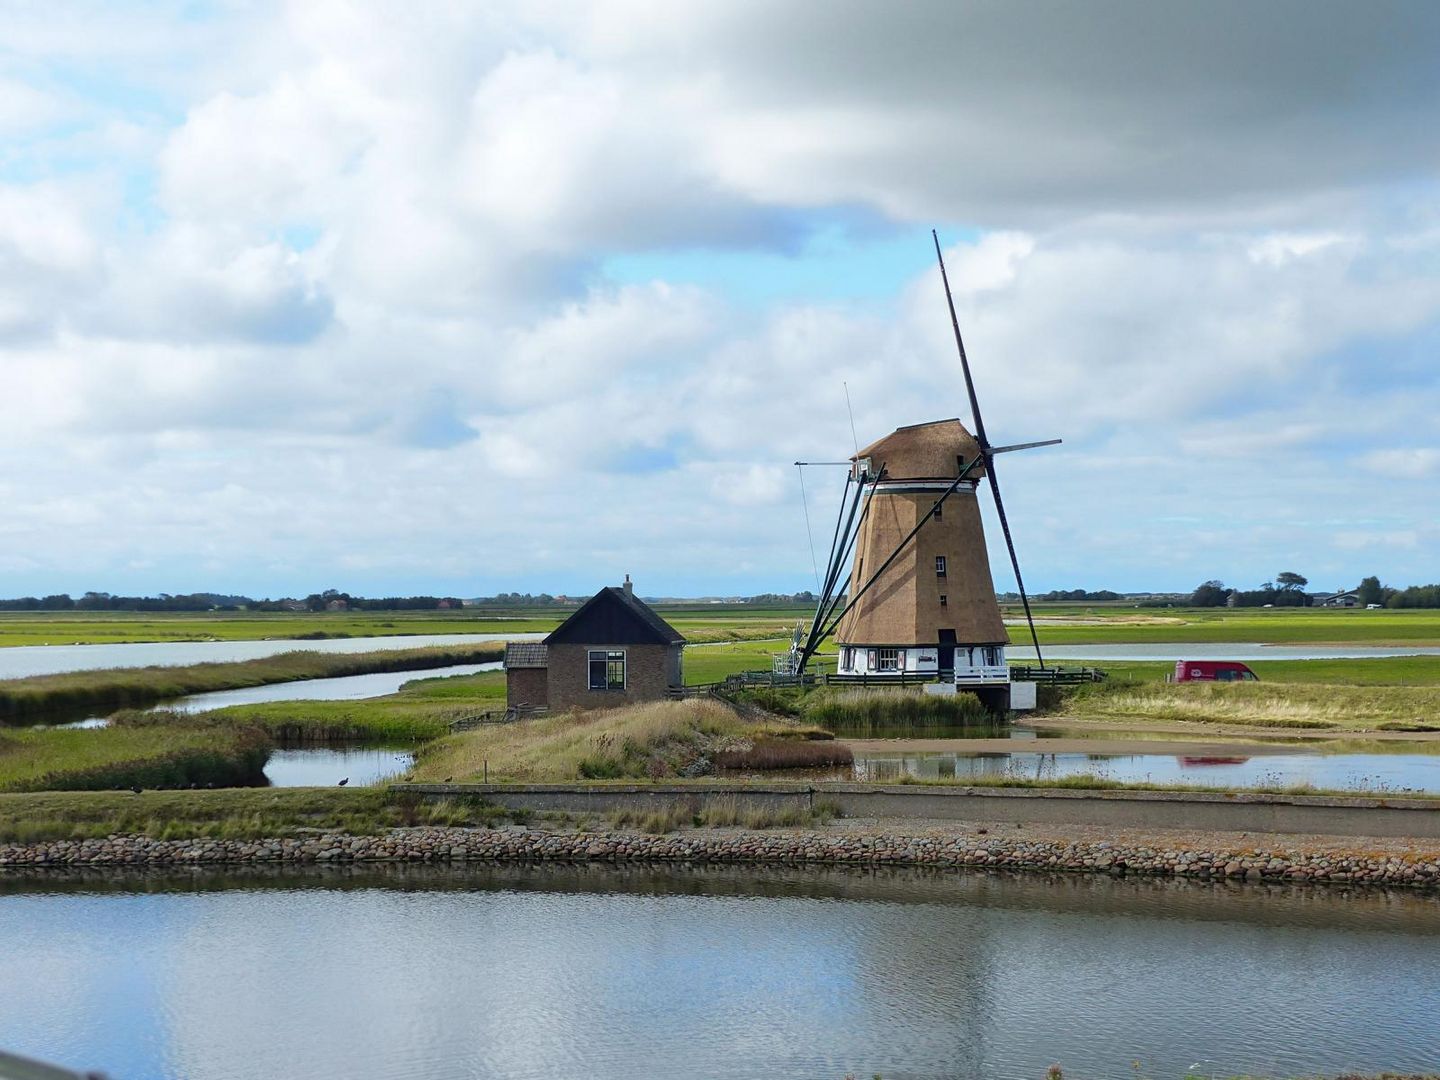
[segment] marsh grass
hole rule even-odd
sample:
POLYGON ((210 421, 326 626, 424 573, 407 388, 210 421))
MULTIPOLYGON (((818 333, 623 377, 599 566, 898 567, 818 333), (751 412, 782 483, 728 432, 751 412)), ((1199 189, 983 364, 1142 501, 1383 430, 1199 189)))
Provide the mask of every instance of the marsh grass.
POLYGON ((1341 729, 1432 730, 1431 724, 1440 725, 1440 687, 1271 683, 1144 683, 1118 681, 1079 687, 1054 710, 1075 719, 1169 721, 1276 728, 1341 729))
POLYGON ((407 671, 499 660, 503 655, 503 642, 470 646, 378 651, 352 654, 331 654, 308 651, 296 651, 248 661, 93 670, 0 681, 0 720, 23 722, 64 710, 138 707, 189 694, 302 680, 396 671, 407 671))
POLYGON ((793 806, 781 808, 743 806, 740 800, 731 796, 719 796, 707 800, 697 813, 674 804, 658 810, 620 810, 609 815, 609 823, 618 829, 630 828, 652 834, 664 834, 688 827, 701 828, 739 828, 744 829, 795 828, 823 824, 840 815, 834 802, 819 802, 812 808, 793 806))
POLYGON ((806 720, 830 729, 857 733, 875 730, 910 730, 932 726, 994 725, 995 718, 973 694, 963 692, 944 696, 923 693, 919 688, 903 688, 891 689, 864 689, 830 688, 812 692, 802 700, 801 714, 806 720))
POLYGON ((216 729, 139 729, 109 728, 20 730, 8 732, 0 746, 0 791, 97 790, 136 787, 242 786, 264 783, 263 770, 273 744, 263 732, 252 728, 216 729))
POLYGON ((371 836, 396 827, 427 825, 490 827, 515 817, 474 797, 427 800, 379 789, 245 788, 221 790, 118 792, 48 792, 28 794, 0 794, 0 843, 22 843, 128 835, 167 839, 205 838, 247 840, 289 837, 319 830, 371 836))

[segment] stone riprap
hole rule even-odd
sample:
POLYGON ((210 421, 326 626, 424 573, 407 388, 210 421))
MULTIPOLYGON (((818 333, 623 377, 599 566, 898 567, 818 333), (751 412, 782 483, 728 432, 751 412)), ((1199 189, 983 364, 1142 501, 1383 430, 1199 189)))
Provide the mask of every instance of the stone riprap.
POLYGON ((1295 883, 1369 883, 1440 890, 1440 851, 1308 850, 1280 846, 1211 848, 958 834, 907 835, 902 832, 853 835, 816 830, 754 831, 694 829, 659 836, 621 831, 574 831, 511 826, 496 829, 427 827, 396 829, 376 837, 330 834, 270 840, 163 840, 127 836, 0 846, 0 869, 78 866, 150 866, 401 861, 438 862, 476 860, 642 861, 697 863, 965 867, 1153 875, 1295 883))

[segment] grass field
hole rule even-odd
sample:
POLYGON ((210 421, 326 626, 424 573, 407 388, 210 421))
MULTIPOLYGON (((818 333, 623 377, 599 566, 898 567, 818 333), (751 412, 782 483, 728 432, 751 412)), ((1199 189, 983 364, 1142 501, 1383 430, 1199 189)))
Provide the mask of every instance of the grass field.
POLYGON ((269 739, 255 729, 143 728, 116 728, 104 729, 10 729, 0 733, 0 791, 99 790, 134 787, 241 786, 263 782, 263 771, 270 749, 269 739))
POLYGON ((299 835, 308 830, 342 831, 354 835, 374 835, 398 826, 429 825, 491 825, 506 818, 504 812, 473 799, 427 801, 391 794, 384 789, 244 788, 223 790, 116 792, 91 791, 0 794, 0 843, 29 843, 49 840, 95 838, 115 834, 148 836, 159 839, 215 838, 220 839, 269 839, 299 835))
MULTIPOLYGON (((1040 605, 1033 607, 1042 644, 1141 643, 1214 643, 1423 645, 1440 645, 1440 610, 1383 610, 1304 608, 1248 609, 1202 608, 1153 609, 1040 605)), ((1022 624, 1009 626, 1011 642, 1028 643, 1028 629, 1022 624)), ((1023 611, 1017 606, 1004 608, 1007 620, 1023 621, 1023 611)))
MULTIPOLYGON (((0 612, 0 646, 53 644, 271 639, 432 634, 549 632, 571 609, 462 610, 450 612, 194 613, 0 612)), ((1267 609, 1144 609, 1116 606, 1041 605, 1035 607, 1042 644, 1228 642, 1313 644, 1440 645, 1440 610, 1267 609)), ((798 621, 807 624, 812 613, 808 608, 725 605, 661 605, 659 612, 694 643, 772 637, 786 640, 798 621)), ((1009 627, 1012 642, 1028 642, 1028 629, 1022 624, 1009 627)), ((1024 616, 1018 607, 1005 607, 1006 619, 1019 620, 1024 616)))
MULTIPOLYGON (((511 612, 465 609, 453 611, 390 612, 257 613, 0 612, 0 646, 186 641, 299 639, 477 633, 492 634, 547 632, 555 628, 573 609, 519 609, 511 612)), ((733 605, 663 606, 662 615, 694 642, 721 641, 789 633, 800 618, 808 619, 810 612, 795 608, 770 608, 733 605)))
POLYGON ((136 668, 99 669, 0 681, 0 721, 30 720, 64 710, 133 707, 202 692, 374 673, 416 670, 499 661, 505 650, 499 642, 473 645, 341 654, 298 651, 245 661, 136 668))

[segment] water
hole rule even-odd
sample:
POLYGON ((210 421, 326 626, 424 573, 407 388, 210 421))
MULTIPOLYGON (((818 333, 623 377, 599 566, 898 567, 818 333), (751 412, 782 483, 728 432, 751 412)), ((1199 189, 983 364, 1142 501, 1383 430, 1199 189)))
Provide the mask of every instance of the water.
POLYGON ((348 787, 368 786, 393 778, 407 770, 414 762, 414 752, 393 747, 352 746, 348 747, 310 747, 273 750, 263 771, 273 787, 318 786, 335 786, 343 779, 348 778, 348 787))
MULTIPOLYGON (((298 700, 357 700, 394 694, 406 683, 420 679, 441 678, 469 675, 503 669, 501 662, 488 663, 318 679, 301 680, 197 694, 163 702, 153 708, 186 712, 197 712, 235 705, 298 700)), ((80 720, 33 727, 92 728, 109 726, 105 716, 91 716, 80 720)))
POLYGON ((487 633, 360 637, 338 639, 137 643, 76 645, 20 646, 0 649, 0 680, 80 670, 161 665, 176 666, 198 663, 252 660, 291 651, 312 651, 330 653, 349 653, 482 643, 488 641, 514 641, 537 640, 546 635, 536 633, 487 633))
POLYGON ((1262 753, 1247 757, 1247 748, 1239 745, 1224 756, 1120 755, 1027 752, 977 754, 958 752, 857 751, 853 772, 835 777, 874 782, 893 781, 905 776, 927 779, 1054 779, 1087 774, 1119 782, 1133 783, 1190 784, 1239 788, 1278 787, 1307 784, 1318 788, 1393 793, 1440 794, 1440 755, 1434 752, 1364 753, 1262 753))
POLYGON ((395 693, 406 683, 414 680, 468 675, 503 669, 500 662, 486 663, 397 672, 374 673, 352 676, 303 680, 197 694, 167 702, 157 708, 189 712, 197 712, 234 705, 296 700, 355 700, 383 696, 395 693))
POLYGON ((1057 1061, 1070 1076, 1295 1075, 1430 1071, 1440 1059, 1440 905, 1402 892, 1330 891, 1100 878, 844 870, 660 870, 588 867, 427 868, 404 866, 302 873, 72 876, 0 880, 0 1047, 125 1079, 258 1080, 285 1076, 521 1078, 584 1077, 590 1080, 691 1077, 938 1078, 1040 1077, 1057 1061))

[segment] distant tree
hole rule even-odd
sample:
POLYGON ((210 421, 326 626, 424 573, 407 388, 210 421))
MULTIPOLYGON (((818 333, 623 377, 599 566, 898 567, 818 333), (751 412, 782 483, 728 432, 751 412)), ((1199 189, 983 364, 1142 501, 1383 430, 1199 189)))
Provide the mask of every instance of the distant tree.
POLYGON ((1308 579, 1297 573, 1287 571, 1281 573, 1276 576, 1275 582, 1279 589, 1292 590, 1302 590, 1308 583, 1308 579))
POLYGON ((1362 579, 1357 590, 1359 603, 1366 605, 1384 603, 1386 593, 1377 576, 1369 576, 1362 579))
POLYGON ((1190 598, 1190 605, 1197 607, 1216 607, 1225 605, 1229 591, 1220 580, 1210 580, 1203 583, 1195 589, 1190 598))

